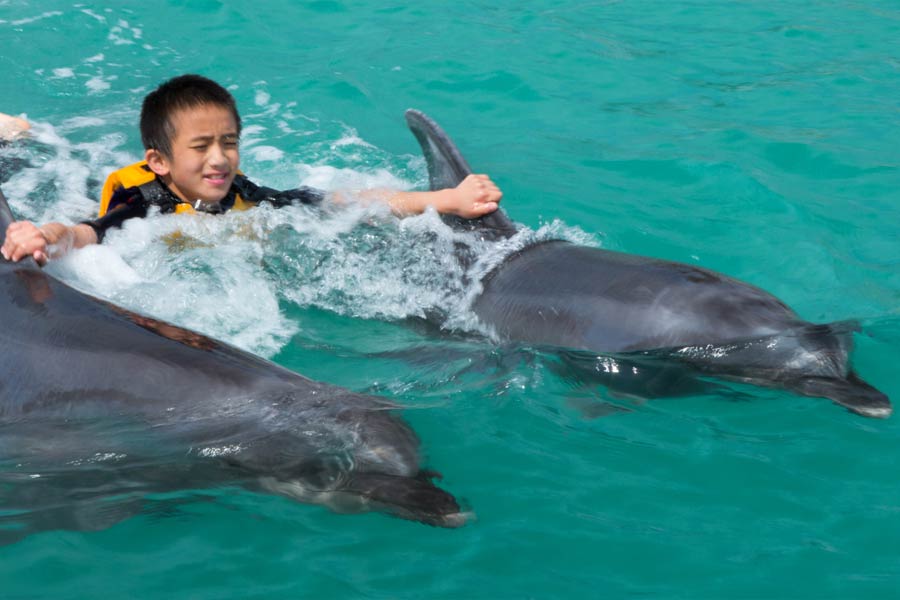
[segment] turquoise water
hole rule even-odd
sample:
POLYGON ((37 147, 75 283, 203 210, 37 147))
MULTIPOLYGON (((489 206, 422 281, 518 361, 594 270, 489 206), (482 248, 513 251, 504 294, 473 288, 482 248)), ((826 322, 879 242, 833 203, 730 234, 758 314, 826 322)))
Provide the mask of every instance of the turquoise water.
MULTIPOLYGON (((410 106, 429 112, 455 138, 475 170, 489 172, 505 191, 504 206, 534 236, 561 236, 591 245, 703 265, 764 287, 813 322, 860 319, 853 362, 860 375, 898 402, 900 349, 900 111, 900 7, 894 2, 539 2, 507 3, 238 2, 86 3, 0 1, 0 112, 26 115, 35 125, 31 142, 2 149, 4 191, 21 217, 74 221, 91 215, 105 174, 140 155, 136 123, 142 94, 173 74, 199 71, 231 87, 244 116, 243 169, 254 178, 277 188, 306 183, 331 189, 377 185, 423 187, 426 170, 401 115, 410 106)), ((460 530, 441 530, 376 514, 341 515, 274 497, 222 489, 176 508, 152 501, 146 513, 99 532, 49 532, 0 549, 0 596, 69 598, 444 597, 895 597, 900 586, 900 420, 870 421, 823 401, 741 385, 719 395, 622 404, 631 411, 589 419, 577 407, 608 394, 562 377, 553 353, 527 347, 493 346, 464 305, 472 291, 446 258, 447 237, 431 215, 398 223, 377 211, 353 209, 320 217, 289 209, 186 224, 163 218, 133 226, 92 251, 79 253, 49 268, 79 287, 240 345, 317 379, 396 399, 422 438, 428 465, 444 474, 443 486, 465 501, 478 518, 460 530), (443 335, 411 319, 436 308, 447 315, 443 335), (178 228, 201 243, 172 252, 164 235, 178 228)))

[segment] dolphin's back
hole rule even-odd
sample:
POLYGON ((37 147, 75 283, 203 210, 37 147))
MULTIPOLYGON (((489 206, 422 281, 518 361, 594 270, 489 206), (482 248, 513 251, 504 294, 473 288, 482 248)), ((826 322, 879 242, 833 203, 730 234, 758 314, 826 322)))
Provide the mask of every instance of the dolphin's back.
POLYGON ((298 388, 311 391, 324 386, 252 355, 197 333, 120 308, 77 291, 29 264, 14 264, 2 261, 0 265, 0 304, 3 308, 3 326, 0 330, 0 367, 4 374, 0 415, 8 416, 15 412, 56 411, 61 403, 72 403, 83 412, 92 410, 92 399, 103 402, 95 410, 109 410, 109 404, 129 405, 129 411, 167 414, 160 408, 164 403, 174 418, 178 409, 203 410, 238 394, 259 397, 298 388))
POLYGON ((483 280, 484 291, 475 302, 474 310, 482 321, 491 325, 499 336, 508 339, 526 339, 532 342, 600 352, 621 352, 679 347, 771 336, 799 322, 793 311, 775 297, 758 288, 700 267, 554 241, 528 247, 510 257, 483 280))

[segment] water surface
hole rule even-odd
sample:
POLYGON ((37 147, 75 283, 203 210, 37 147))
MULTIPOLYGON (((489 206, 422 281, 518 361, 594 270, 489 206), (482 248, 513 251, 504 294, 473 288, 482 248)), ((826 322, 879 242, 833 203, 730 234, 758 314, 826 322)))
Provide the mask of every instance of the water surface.
MULTIPOLYGON (((898 402, 900 349, 900 162, 896 151, 900 86, 900 11, 894 2, 533 2, 503 5, 477 0, 404 4, 326 1, 111 3, 0 1, 0 111, 27 116, 35 126, 30 142, 0 149, 4 193, 22 218, 74 222, 93 215, 105 175, 142 155, 136 124, 143 95, 168 76, 196 71, 228 85, 243 111, 242 167, 253 179, 277 188, 306 184, 329 189, 390 186, 412 189, 426 186, 425 165, 401 115, 411 106, 428 112, 454 137, 476 171, 489 172, 503 188, 508 214, 534 236, 560 236, 576 242, 706 266, 770 290, 810 321, 861 320, 853 361, 860 375, 898 402)), ((865 420, 825 401, 736 385, 716 394, 632 404, 560 374, 557 355, 544 349, 491 344, 467 308, 474 291, 447 254, 453 241, 431 214, 399 222, 376 210, 354 209, 321 215, 294 208, 185 223, 168 217, 132 224, 103 245, 55 264, 52 271, 82 289, 234 343, 311 377, 398 400, 422 439, 428 463, 479 517, 464 529, 445 531, 376 514, 347 516, 273 497, 224 489, 173 510, 153 509, 101 532, 46 532, 0 550, 2 596, 69 598, 106 596, 220 598, 353 596, 380 597, 893 597, 900 582, 899 422, 865 420), (583 409, 599 398, 630 409, 600 418, 586 418, 583 409), (445 316, 445 331, 423 327, 420 318, 436 310, 445 316), (167 235, 178 229, 198 243, 173 248, 167 235)))

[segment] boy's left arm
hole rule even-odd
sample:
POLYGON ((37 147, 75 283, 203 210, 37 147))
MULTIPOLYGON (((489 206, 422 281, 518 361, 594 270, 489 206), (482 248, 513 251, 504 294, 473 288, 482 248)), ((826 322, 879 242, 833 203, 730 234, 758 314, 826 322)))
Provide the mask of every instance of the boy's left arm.
POLYGON ((477 218, 495 211, 502 197, 502 192, 489 176, 482 174, 470 174, 457 187, 434 191, 415 192, 384 190, 367 190, 358 195, 364 200, 379 200, 387 203, 394 214, 400 217, 421 214, 430 206, 442 214, 451 214, 468 219, 477 218))

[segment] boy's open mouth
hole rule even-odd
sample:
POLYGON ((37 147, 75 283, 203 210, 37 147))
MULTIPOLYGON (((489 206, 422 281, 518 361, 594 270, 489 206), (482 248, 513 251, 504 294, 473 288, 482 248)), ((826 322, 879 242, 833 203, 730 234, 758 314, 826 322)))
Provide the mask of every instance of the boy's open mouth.
POLYGON ((213 185, 218 186, 224 185, 228 179, 228 174, 220 174, 210 174, 204 175, 204 180, 213 185))

